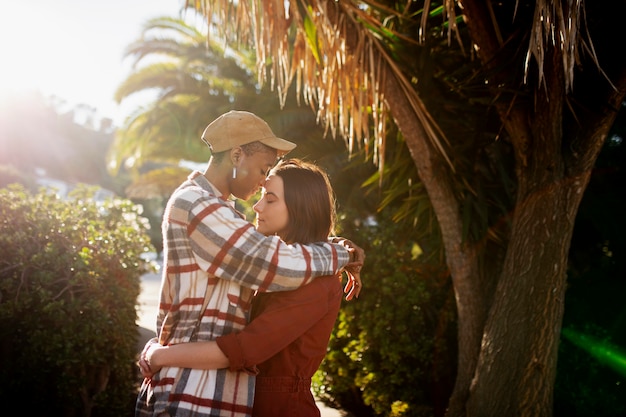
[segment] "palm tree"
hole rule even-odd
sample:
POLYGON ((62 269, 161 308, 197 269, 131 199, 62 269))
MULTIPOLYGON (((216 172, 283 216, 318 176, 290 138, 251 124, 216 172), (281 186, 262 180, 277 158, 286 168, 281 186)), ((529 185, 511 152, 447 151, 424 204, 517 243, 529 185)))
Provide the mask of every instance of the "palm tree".
POLYGON ((207 122, 234 106, 245 106, 256 94, 257 87, 251 73, 246 68, 249 57, 231 50, 229 58, 224 57, 225 47, 216 39, 207 45, 207 35, 183 19, 161 17, 149 20, 144 28, 141 38, 127 47, 126 56, 134 58, 134 71, 118 88, 115 97, 118 103, 136 93, 156 92, 156 98, 143 108, 139 108, 127 118, 123 127, 118 130, 114 145, 111 149, 109 165, 114 173, 121 168, 135 172, 135 183, 129 190, 131 197, 147 197, 155 195, 168 195, 184 177, 186 170, 178 166, 181 160, 198 161, 206 152, 206 146, 198 139, 207 122))
POLYGON ((438 223, 457 302, 459 354, 456 384, 447 409, 447 416, 551 416, 552 398, 566 284, 567 255, 577 210, 596 158, 626 94, 626 62, 610 45, 623 38, 619 20, 626 6, 622 1, 609 10, 591 2, 532 1, 510 2, 467 0, 462 2, 321 0, 249 1, 204 0, 191 2, 225 38, 256 47, 258 67, 263 79, 276 84, 280 94, 293 82, 306 103, 314 107, 328 131, 344 138, 350 149, 366 148, 384 174, 388 129, 395 125, 403 138, 417 173, 428 195, 438 223))

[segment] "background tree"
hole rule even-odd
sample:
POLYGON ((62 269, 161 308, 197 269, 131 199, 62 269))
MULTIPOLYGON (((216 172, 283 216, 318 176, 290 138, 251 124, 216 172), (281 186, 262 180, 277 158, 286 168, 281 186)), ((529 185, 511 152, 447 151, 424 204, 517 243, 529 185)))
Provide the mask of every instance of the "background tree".
POLYGON ((233 54, 228 58, 224 57, 225 51, 221 43, 216 40, 207 45, 207 35, 183 19, 163 17, 147 21, 141 37, 127 48, 126 55, 135 59, 134 70, 118 88, 114 97, 119 102, 134 94, 149 92, 156 93, 156 98, 130 115, 116 135, 115 143, 109 154, 110 165, 113 174, 118 174, 120 168, 129 171, 134 182, 128 190, 128 196, 135 198, 148 198, 156 196, 168 196, 185 177, 188 170, 179 166, 181 160, 195 161, 206 151, 206 146, 198 139, 207 122, 230 108, 236 100, 243 101, 255 91, 254 78, 237 63, 237 59, 245 60, 244 54, 233 54))
POLYGON ((615 54, 611 45, 623 36, 619 20, 626 4, 613 4, 610 14, 598 4, 554 1, 503 2, 464 1, 462 10, 456 2, 292 1, 237 2, 200 0, 186 3, 202 10, 211 24, 229 39, 256 46, 258 70, 262 80, 270 80, 282 96, 294 80, 305 102, 315 108, 328 131, 343 137, 351 150, 364 146, 384 174, 387 133, 390 119, 402 135, 438 222, 457 301, 459 354, 456 380, 447 415, 489 415, 551 416, 559 337, 562 323, 569 247, 576 214, 593 166, 626 92, 626 67, 623 54, 615 54))

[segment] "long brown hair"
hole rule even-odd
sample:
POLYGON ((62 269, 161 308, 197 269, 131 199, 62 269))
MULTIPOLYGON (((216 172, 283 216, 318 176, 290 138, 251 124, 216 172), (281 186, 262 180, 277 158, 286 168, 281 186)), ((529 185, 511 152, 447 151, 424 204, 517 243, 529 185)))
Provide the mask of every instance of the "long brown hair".
POLYGON ((297 159, 290 159, 279 162, 271 171, 270 175, 277 175, 283 180, 284 190, 284 196, 289 218, 286 236, 281 236, 287 243, 308 243, 326 241, 329 236, 334 233, 335 221, 335 197, 327 174, 314 164, 297 159))

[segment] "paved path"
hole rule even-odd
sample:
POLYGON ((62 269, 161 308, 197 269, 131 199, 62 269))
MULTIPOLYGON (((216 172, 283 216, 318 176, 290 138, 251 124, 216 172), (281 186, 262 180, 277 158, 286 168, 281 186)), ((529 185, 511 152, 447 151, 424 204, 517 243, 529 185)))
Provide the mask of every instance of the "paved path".
MULTIPOLYGON (((140 328, 140 339, 138 345, 138 349, 142 348, 146 341, 153 337, 155 333, 156 323, 155 324, 156 310, 158 305, 160 284, 160 275, 154 274, 147 274, 142 277, 141 284, 141 292, 139 298, 139 302, 138 319, 137 323, 140 328)), ((340 417, 343 415, 337 410, 326 407, 322 402, 317 403, 321 413, 321 417, 340 417)))

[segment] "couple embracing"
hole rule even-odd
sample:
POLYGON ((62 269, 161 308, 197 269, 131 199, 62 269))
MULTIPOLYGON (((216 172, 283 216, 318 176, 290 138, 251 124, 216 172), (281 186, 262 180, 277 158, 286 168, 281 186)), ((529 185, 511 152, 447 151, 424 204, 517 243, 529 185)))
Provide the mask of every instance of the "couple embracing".
POLYGON ((244 417, 320 416, 310 389, 311 378, 323 359, 344 291, 348 300, 358 295, 361 289, 360 270, 365 257, 364 252, 351 241, 334 236, 335 209, 334 194, 326 174, 315 165, 295 159, 276 161, 295 148, 295 144, 275 136, 265 121, 250 112, 229 111, 208 125, 202 136, 212 152, 205 172, 194 171, 169 199, 163 218, 164 260, 156 337, 147 343, 139 359, 140 370, 145 378, 136 403, 136 417, 204 417, 221 416, 244 417), (264 193, 255 206, 256 228, 235 209, 231 196, 245 200, 251 198, 261 187, 264 193), (342 277, 345 272, 348 279, 342 292, 342 277))

